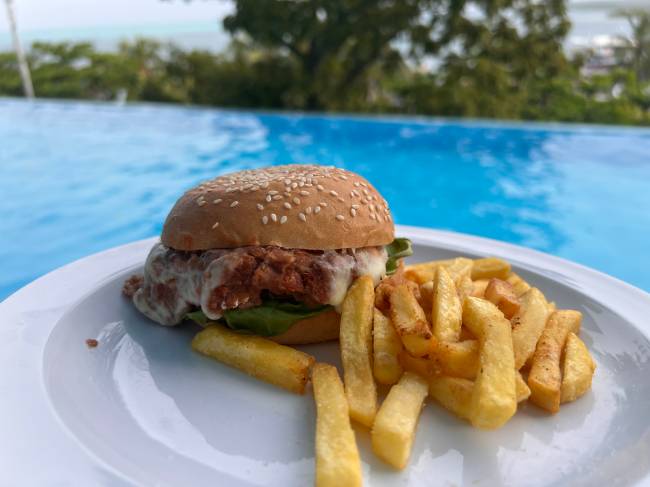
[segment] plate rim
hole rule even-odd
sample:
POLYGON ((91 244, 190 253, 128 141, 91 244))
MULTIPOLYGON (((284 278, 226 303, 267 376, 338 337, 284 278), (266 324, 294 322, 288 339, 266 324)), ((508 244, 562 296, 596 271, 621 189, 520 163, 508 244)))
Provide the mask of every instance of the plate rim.
MULTIPOLYGON (((53 481, 66 480, 76 485, 100 483, 111 485, 132 485, 128 480, 85 449, 59 421, 45 392, 42 359, 48 337, 64 315, 98 287, 118 274, 143 263, 149 249, 159 237, 151 237, 108 249, 77 260, 52 271, 26 285, 0 302, 0 337, 6 334, 17 338, 8 342, 0 339, 0 367, 9 363, 12 358, 19 357, 21 352, 35 360, 16 371, 2 367, 12 373, 0 373, 0 390, 6 391, 0 405, 0 434, 9 441, 0 443, 0 464, 11 480, 11 472, 15 472, 14 480, 24 482, 25 475, 37 467, 43 468, 42 444, 54 439, 75 456, 76 465, 84 467, 82 471, 56 471, 56 460, 46 468, 58 475, 53 481), (39 409, 48 428, 45 440, 20 443, 21 456, 10 450, 21 431, 19 427, 28 424, 34 409, 39 409), (60 298, 65 288, 39 295, 48 306, 40 311, 29 304, 31 298, 58 282, 68 282, 69 290, 68 299, 57 307, 52 301, 60 298), (36 402, 31 408, 21 408, 23 397, 16 381, 9 378, 14 373, 27 381, 24 385, 36 402), (25 323, 24 315, 46 313, 46 323, 39 327, 25 323), (83 278, 80 286, 69 285, 86 268, 94 271, 83 278)), ((453 232, 419 227, 397 225, 395 233, 405 235, 417 244, 433 246, 460 253, 491 255, 505 257, 516 266, 538 273, 553 273, 553 279, 590 296, 621 316, 650 340, 650 324, 643 318, 650 314, 650 294, 614 277, 580 264, 535 250, 496 240, 453 232)), ((650 485, 650 470, 639 481, 637 485, 650 485)))

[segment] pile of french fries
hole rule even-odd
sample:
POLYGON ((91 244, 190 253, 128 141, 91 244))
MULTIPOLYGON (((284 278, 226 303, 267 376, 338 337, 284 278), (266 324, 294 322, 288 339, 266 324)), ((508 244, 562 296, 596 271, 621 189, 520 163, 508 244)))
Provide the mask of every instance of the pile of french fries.
POLYGON ((506 261, 497 258, 471 259, 461 257, 400 267, 395 274, 385 279, 375 288, 370 277, 362 276, 352 284, 342 305, 340 339, 343 383, 335 366, 317 362, 308 354, 263 338, 237 334, 219 325, 210 326, 195 336, 193 347, 200 352, 266 381, 302 395, 311 377, 317 411, 316 434, 316 486, 361 485, 361 465, 351 420, 369 428, 373 452, 386 463, 398 469, 404 468, 408 462, 421 410, 427 397, 477 428, 494 429, 503 426, 516 412, 519 404, 527 400, 552 414, 560 410, 560 404, 576 400, 590 389, 596 364, 579 336, 582 313, 572 310, 557 310, 538 289, 532 287, 514 272, 506 261), (379 405, 377 384, 390 390, 379 405))

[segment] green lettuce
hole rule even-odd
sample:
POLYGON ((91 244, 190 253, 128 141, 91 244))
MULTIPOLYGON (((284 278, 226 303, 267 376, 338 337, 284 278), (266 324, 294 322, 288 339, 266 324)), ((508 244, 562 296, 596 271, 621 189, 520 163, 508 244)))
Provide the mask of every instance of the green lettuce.
MULTIPOLYGON (((331 306, 308 307, 304 304, 274 299, 266 299, 260 306, 244 309, 236 309, 224 311, 223 317, 220 321, 226 324, 229 328, 242 333, 248 333, 267 337, 281 334, 288 330, 295 322, 317 315, 328 310, 331 306)), ((201 310, 187 314, 187 318, 196 322, 202 326, 206 326, 210 321, 201 310)))
POLYGON ((386 265, 386 271, 388 275, 393 274, 397 269, 400 257, 401 258, 407 257, 413 254, 412 246, 410 240, 406 238, 396 238, 393 242, 385 247, 388 254, 388 259, 386 265))

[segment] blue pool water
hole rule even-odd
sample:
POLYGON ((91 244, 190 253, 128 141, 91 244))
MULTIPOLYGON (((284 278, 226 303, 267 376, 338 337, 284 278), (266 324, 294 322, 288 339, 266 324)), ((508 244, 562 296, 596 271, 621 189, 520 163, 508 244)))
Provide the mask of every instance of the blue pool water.
POLYGON ((650 130, 644 129, 560 125, 504 124, 493 122, 288 115, 142 105, 120 107, 106 104, 47 102, 30 103, 0 98, 0 300, 37 277, 65 263, 106 248, 158 234, 170 206, 184 190, 202 180, 229 171, 290 162, 315 162, 346 167, 369 178, 389 201, 397 223, 453 230, 517 243, 587 264, 650 291, 650 130))

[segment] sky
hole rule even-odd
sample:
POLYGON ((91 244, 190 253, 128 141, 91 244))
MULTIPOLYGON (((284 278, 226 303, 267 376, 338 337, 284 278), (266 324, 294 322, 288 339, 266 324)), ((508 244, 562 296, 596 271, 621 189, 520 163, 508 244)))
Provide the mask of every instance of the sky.
MULTIPOLYGON (((221 28, 221 19, 232 10, 232 3, 225 0, 196 0, 189 2, 177 0, 13 0, 22 40, 27 45, 38 39, 55 41, 72 40, 92 40, 100 48, 111 49, 120 39, 143 36, 175 41, 183 47, 193 47, 220 50, 228 43, 228 37, 221 28)), ((580 45, 597 36, 607 36, 627 33, 627 26, 624 20, 612 18, 611 11, 624 7, 650 7, 650 0, 569 0, 569 10, 574 26, 568 43, 580 45)), ((11 46, 6 16, 0 0, 0 50, 11 46)))

